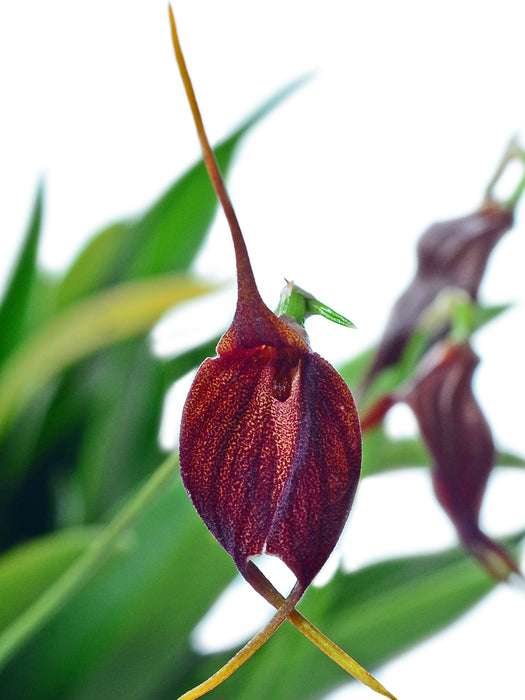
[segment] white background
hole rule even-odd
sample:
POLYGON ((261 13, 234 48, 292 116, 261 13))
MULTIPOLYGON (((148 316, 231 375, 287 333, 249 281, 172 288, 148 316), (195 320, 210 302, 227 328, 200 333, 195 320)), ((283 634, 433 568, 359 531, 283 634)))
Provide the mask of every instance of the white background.
MULTIPOLYGON (((291 278, 356 323, 360 330, 349 331, 315 318, 309 327, 313 347, 333 363, 344 360, 377 339, 391 304, 414 270, 414 243, 428 223, 474 210, 510 136, 525 129, 525 106, 522 11, 517 0, 416 2, 410 0, 357 2, 182 0, 174 6, 184 49, 211 140, 219 140, 279 87, 312 70, 313 79, 246 138, 228 184, 247 242, 261 292, 271 307, 276 305, 283 277, 291 278)), ((0 4, 0 280, 4 280, 24 229, 39 177, 45 178, 46 200, 42 264, 52 270, 62 270, 96 229, 114 219, 141 211, 198 157, 198 143, 172 55, 165 0, 93 0, 89 3, 27 1, 0 4)), ((474 697, 522 698, 524 594, 502 586, 461 622, 378 671, 379 679, 402 700, 474 697)), ((507 235, 493 256, 481 294, 490 303, 515 300, 518 307, 478 335, 476 347, 485 360, 476 377, 477 390, 500 446, 524 453, 523 426, 524 287, 522 274, 525 246, 522 205, 514 231, 507 235)), ((351 568, 379 557, 438 548, 454 542, 452 530, 434 502, 426 473, 371 479, 362 485, 345 539, 345 559, 351 568)), ((524 474, 495 476, 484 512, 484 526, 497 535, 523 526, 524 474)), ((220 216, 197 266, 198 272, 224 280, 233 280, 233 257, 227 228, 220 216)), ((226 323, 234 307, 231 292, 209 316, 185 318, 183 323, 211 333, 226 323)), ((330 697, 353 699, 373 697, 355 684, 330 697)), ((166 329, 164 343, 178 344, 182 318, 166 329)), ((176 420, 172 415, 163 429, 163 440, 174 441, 176 420)), ((399 417, 405 431, 411 422, 399 417)), ((175 392, 172 407, 181 402, 175 392)))

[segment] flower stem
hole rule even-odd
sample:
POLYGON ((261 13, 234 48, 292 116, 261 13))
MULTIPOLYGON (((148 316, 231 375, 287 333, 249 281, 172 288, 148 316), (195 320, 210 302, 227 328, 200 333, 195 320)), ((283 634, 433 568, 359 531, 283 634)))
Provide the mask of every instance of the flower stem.
POLYGON ((515 160, 521 161, 524 171, 521 178, 513 192, 506 200, 501 203, 504 207, 511 210, 515 208, 521 196, 525 190, 525 150, 521 147, 516 135, 510 141, 494 174, 486 188, 484 198, 485 203, 495 201, 494 196, 494 189, 501 178, 509 163, 515 160))
POLYGON ((296 583, 289 596, 285 599, 281 596, 277 611, 265 627, 259 632, 218 671, 205 681, 181 696, 178 700, 195 700, 219 685, 231 675, 255 653, 274 633, 293 611, 304 592, 304 588, 296 583))
POLYGON ((78 558, 57 580, 0 635, 0 669, 4 666, 14 654, 64 606, 82 587, 106 559, 113 550, 122 535, 148 507, 176 473, 178 464, 177 454, 171 454, 157 469, 133 498, 116 516, 93 541, 85 553, 78 558))
MULTIPOLYGON (((392 700, 397 700, 393 695, 367 671, 331 640, 327 637, 297 610, 292 609, 288 617, 289 621, 305 636, 342 668, 355 678, 376 692, 392 700)), ((275 589, 273 585, 253 563, 249 562, 246 568, 245 577, 255 590, 278 610, 282 610, 284 600, 282 595, 275 589)))

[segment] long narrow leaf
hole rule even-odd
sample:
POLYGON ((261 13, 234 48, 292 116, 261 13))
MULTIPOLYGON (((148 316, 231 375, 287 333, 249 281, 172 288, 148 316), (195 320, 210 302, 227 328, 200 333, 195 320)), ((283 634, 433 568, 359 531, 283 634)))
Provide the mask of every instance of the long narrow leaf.
MULTIPOLYGON (((201 245, 210 224, 217 205, 217 199, 202 160, 189 171, 140 219, 136 222, 130 235, 129 261, 128 274, 132 277, 187 269, 201 245)), ((228 138, 216 147, 216 155, 219 164, 226 174, 230 166, 236 147, 245 134, 286 98, 305 82, 305 77, 288 85, 277 93, 258 109, 228 138)))
POLYGON ((0 377, 0 436, 10 422, 36 392, 55 376, 76 361, 102 348, 128 337, 142 333, 150 329, 165 311, 175 304, 210 291, 213 287, 184 276, 178 275, 131 283, 110 290, 67 309, 24 343, 4 367, 0 377))
MULTIPOLYGON (((120 222, 106 228, 90 241, 66 274, 58 292, 58 303, 61 308, 84 296, 111 284, 148 275, 162 274, 187 270, 201 246, 206 234, 210 227, 217 207, 217 199, 202 161, 199 161, 169 187, 163 195, 139 217, 120 222)), ((230 168, 236 151, 243 137, 270 112, 304 83, 302 79, 290 84, 276 94, 253 113, 235 132, 216 147, 216 155, 225 176, 230 168)))
POLYGON ((28 312, 27 306, 31 296, 31 292, 37 273, 37 253, 41 229, 43 200, 43 190, 41 184, 38 189, 28 228, 23 245, 13 271, 0 307, 0 365, 4 361, 23 335, 28 312))
POLYGON ((184 675, 189 652, 188 637, 204 612, 234 576, 236 571, 229 558, 216 543, 195 514, 180 481, 176 479, 139 520, 128 536, 86 586, 18 654, 0 673, 0 697, 30 697, 34 700, 54 700, 59 697, 75 700, 124 698, 131 700, 162 697, 158 693, 174 679, 184 675))
POLYGON ((94 236, 81 251, 69 268, 60 283, 57 295, 57 308, 60 309, 105 287, 115 266, 115 261, 119 253, 129 236, 129 223, 119 222, 108 226, 94 236))
POLYGON ((14 549, 0 558, 0 632, 10 624, 54 582, 62 572, 68 568, 79 555, 86 551, 96 534, 97 528, 83 528, 59 532, 50 536, 36 540, 14 549))

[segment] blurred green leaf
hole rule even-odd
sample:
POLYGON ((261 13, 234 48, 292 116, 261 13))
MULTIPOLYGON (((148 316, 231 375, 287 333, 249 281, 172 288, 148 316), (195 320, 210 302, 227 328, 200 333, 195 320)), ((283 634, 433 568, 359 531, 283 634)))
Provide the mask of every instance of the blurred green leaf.
POLYGON ((349 360, 338 367, 338 371, 351 389, 357 396, 359 399, 359 384, 362 380, 376 352, 376 346, 371 347, 366 349, 359 354, 349 360))
MULTIPOLYGON (((193 260, 204 239, 217 205, 217 199, 202 160, 172 187, 135 223, 130 232, 128 249, 125 251, 127 276, 132 277, 187 269, 193 260)), ((230 167, 235 150, 241 138, 278 105, 302 85, 306 79, 302 78, 286 86, 254 112, 233 134, 214 149, 220 168, 226 173, 230 167)))
MULTIPOLYGON (((3 477, 9 475, 9 483, 0 492, 11 495, 8 508, 3 507, 4 546, 18 537, 36 535, 57 524, 77 523, 99 517, 156 465, 160 455, 157 439, 161 411, 169 374, 177 375, 195 359, 201 361, 200 351, 185 354, 180 361, 165 363, 150 356, 143 338, 100 351, 56 376, 56 384, 36 396, 31 389, 32 403, 26 402, 26 413, 18 408, 18 416, 5 440, 3 477), (20 439, 30 424, 38 433, 38 444, 30 437, 24 443, 34 442, 34 450, 22 447, 20 439)), ((148 211, 137 219, 118 223, 105 229, 90 241, 66 274, 57 292, 57 307, 62 310, 102 289, 133 277, 184 269, 192 262, 212 222, 217 202, 204 167, 200 162, 174 184, 148 211)), ((302 82, 298 80, 265 104, 216 150, 224 171, 229 168, 236 148, 243 135, 302 82)), ((4 404, 4 412, 13 409, 4 404)))
POLYGON ((216 347, 220 339, 220 335, 204 343, 164 362, 164 378, 167 386, 172 384, 179 379, 191 371, 195 369, 208 357, 213 357, 216 353, 216 347))
POLYGON ((57 307, 62 308, 104 287, 110 273, 114 265, 115 259, 129 235, 129 224, 120 222, 107 226, 91 239, 73 262, 63 278, 57 294, 57 307))
MULTIPOLYGON (((349 574, 339 572, 324 588, 310 588, 299 608, 303 614, 368 670, 372 669, 453 622, 495 587, 496 583, 473 561, 457 548, 436 554, 385 561, 349 574)), ((240 698, 247 700, 305 700, 319 697, 351 679, 287 622, 254 657, 213 693, 216 698, 240 698)), ((204 679, 219 668, 232 654, 228 653, 201 658, 200 665, 196 654, 192 660, 193 668, 182 686, 172 687, 173 693, 181 693, 204 679)), ((515 547, 525 534, 520 533, 510 540, 515 547)), ((396 688, 388 688, 395 694, 396 688)))
POLYGON ((508 467, 525 467, 525 459, 523 457, 507 451, 498 451, 497 456, 497 460, 496 464, 499 466, 508 467))
POLYGON ((8 424, 34 394, 54 376, 76 361, 106 346, 128 337, 142 333, 151 328, 166 310, 177 303, 207 292, 213 289, 212 285, 200 283, 186 276, 175 275, 130 283, 107 291, 67 309, 26 341, 10 359, 0 375, 0 436, 8 424))
MULTIPOLYGON (((104 229, 89 242, 73 264, 64 278, 58 293, 58 303, 61 308, 84 296, 111 284, 139 277, 184 271, 188 269, 201 246, 212 222, 218 202, 203 162, 199 161, 169 187, 165 193, 144 213, 137 218, 116 223, 104 229)), ((228 173, 238 146, 243 137, 272 110, 304 83, 306 79, 300 79, 288 85, 260 107, 231 135, 215 148, 217 159, 224 174, 228 173)))
MULTIPOLYGON (((148 342, 133 341, 114 347, 102 357, 94 357, 90 363, 91 377, 107 388, 96 393, 96 397, 85 406, 85 427, 75 460, 75 470, 71 478, 81 486, 83 497, 83 519, 88 522, 96 520, 105 514, 113 505, 115 501, 122 497, 153 470, 162 458, 158 437, 166 389, 163 363, 152 357, 148 342), (113 379, 119 375, 119 382, 113 379)), ((65 519, 65 524, 75 523, 74 519, 65 519)))
MULTIPOLYGON (((108 386, 98 401, 89 402, 84 413, 86 424, 76 460, 74 478, 78 478, 82 485, 84 509, 83 517, 88 522, 95 520, 106 512, 116 498, 120 497, 150 472, 161 459, 161 450, 158 443, 158 434, 163 408, 163 398, 172 383, 196 367, 207 357, 214 354, 217 338, 174 358, 165 361, 152 357, 150 349, 146 343, 134 343, 121 344, 105 354, 103 358, 93 358, 90 364, 92 378, 97 377, 98 383, 108 386), (120 382, 110 381, 118 372, 122 378, 120 382)), ((72 524, 76 521, 70 518, 64 524, 72 524)))
POLYGON ((428 451, 419 439, 409 438, 391 438, 385 433, 384 428, 380 427, 363 434, 363 454, 362 473, 363 477, 404 468, 428 466, 430 462, 428 451))
POLYGON ((4 629, 48 587, 91 543, 97 528, 86 528, 61 532, 25 544, 0 557, 0 631, 4 629))
MULTIPOLYGON (((184 673, 189 652, 188 636, 202 615, 236 573, 230 559, 212 538, 194 511, 180 481, 176 479, 139 520, 121 546, 75 598, 28 643, 0 674, 0 697, 29 697, 33 700, 65 698, 69 700, 158 698, 162 688, 184 673)), ((42 548, 48 546, 53 537, 41 541, 42 548)))
POLYGON ((14 268, 3 298, 0 304, 0 366, 23 336, 25 330, 28 313, 28 305, 37 273, 37 256, 42 220, 43 196, 43 188, 41 184, 38 189, 26 235, 17 261, 14 268))

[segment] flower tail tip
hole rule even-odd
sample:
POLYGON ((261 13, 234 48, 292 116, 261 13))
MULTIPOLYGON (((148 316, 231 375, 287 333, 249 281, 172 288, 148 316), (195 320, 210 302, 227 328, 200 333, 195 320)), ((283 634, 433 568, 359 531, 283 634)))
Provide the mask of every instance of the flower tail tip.
POLYGON ((485 535, 480 532, 476 542, 465 542, 466 546, 483 567, 495 580, 515 585, 518 584, 525 590, 525 580, 521 571, 517 563, 513 558, 508 551, 485 535))

